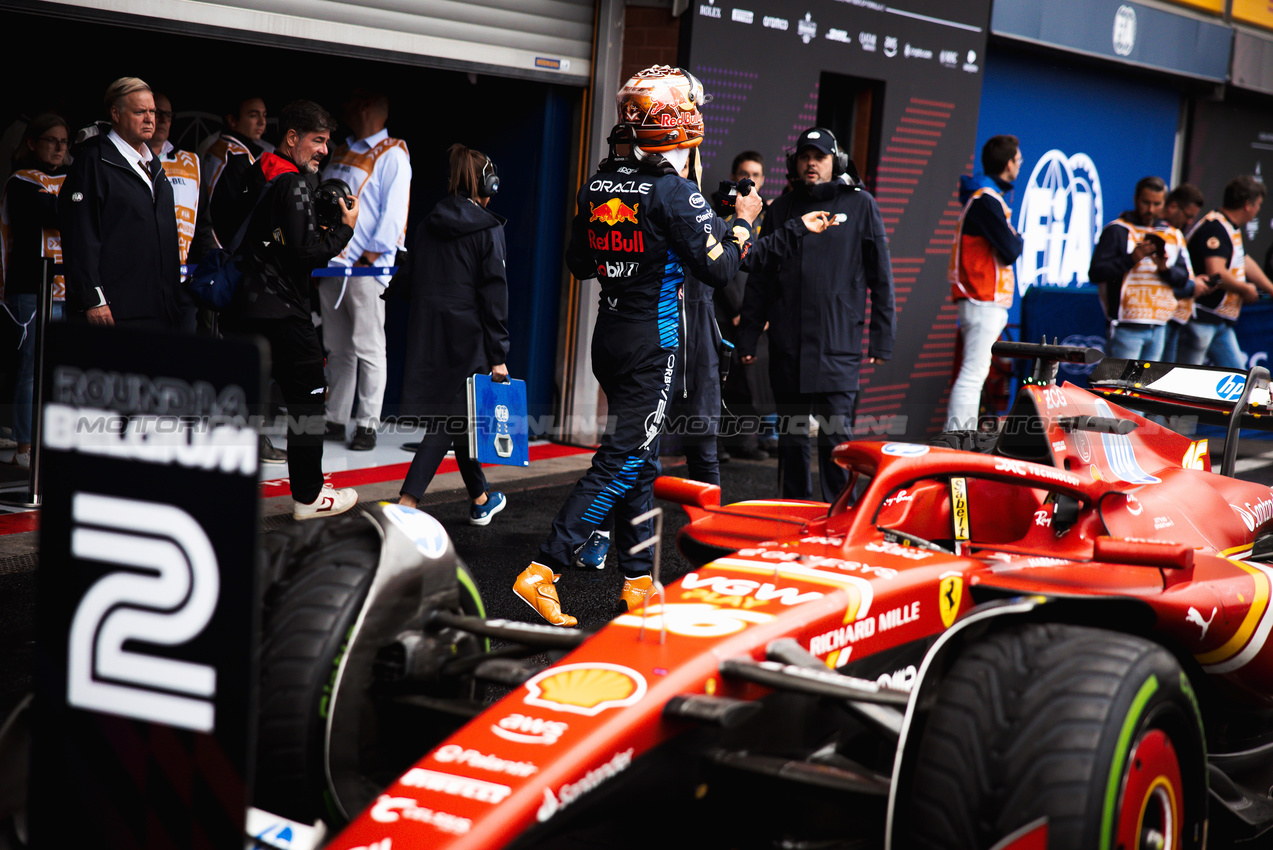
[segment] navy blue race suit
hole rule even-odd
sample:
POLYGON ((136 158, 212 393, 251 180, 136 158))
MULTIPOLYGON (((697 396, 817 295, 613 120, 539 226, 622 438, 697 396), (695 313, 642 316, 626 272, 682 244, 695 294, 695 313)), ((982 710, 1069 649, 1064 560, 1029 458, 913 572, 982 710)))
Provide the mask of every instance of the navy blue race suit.
MULTIPOLYGON (((633 527, 630 520, 652 508, 652 484, 659 472, 658 441, 676 381, 681 330, 680 289, 687 269, 714 289, 730 282, 753 245, 751 227, 740 220, 729 226, 713 212, 698 187, 661 164, 606 160, 580 191, 566 258, 571 274, 580 279, 596 278, 601 286, 598 317, 592 340, 593 371, 607 397, 610 422, 588 472, 579 481, 554 520, 536 560, 557 572, 566 567, 600 522, 614 510, 615 540, 623 572, 631 578, 651 571, 651 549, 629 556, 628 549, 652 535, 652 522, 633 527)), ((789 251, 805 230, 800 220, 758 250, 765 255, 773 244, 789 251)))

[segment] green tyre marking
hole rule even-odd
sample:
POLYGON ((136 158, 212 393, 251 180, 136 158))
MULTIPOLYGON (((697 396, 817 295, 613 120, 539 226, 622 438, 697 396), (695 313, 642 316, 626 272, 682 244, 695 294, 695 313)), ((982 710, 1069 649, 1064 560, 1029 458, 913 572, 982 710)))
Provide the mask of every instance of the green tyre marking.
POLYGON ((1100 850, 1109 850, 1111 839, 1111 828, 1124 766, 1128 755, 1131 738, 1147 703, 1159 688, 1157 677, 1152 674, 1142 685, 1131 705, 1121 728, 1108 779, 1101 821, 1100 850))
POLYGON ((486 614, 478 589, 467 571, 461 568, 457 568, 457 578, 462 585, 469 590, 478 607, 478 616, 485 618, 486 614))
MULTIPOLYGON (((457 581, 467 589, 478 608, 478 616, 484 619, 486 615, 485 609, 479 592, 471 577, 465 569, 457 567, 457 581)), ((483 644, 484 652, 490 653, 490 638, 483 638, 483 644)))
POLYGON ((351 625, 348 629, 343 642, 332 660, 332 669, 328 681, 323 687, 318 709, 318 716, 325 720, 328 716, 330 699, 334 692, 341 664, 349 648, 349 642, 355 630, 355 625, 351 625))
MULTIPOLYGON (((1200 706, 1187 674, 1182 669, 1180 676, 1181 688, 1188 699, 1193 709, 1199 730, 1203 732, 1200 736, 1203 751, 1202 753, 1205 762, 1206 753, 1205 727, 1200 706)), ((1203 771, 1204 778, 1209 778, 1206 771, 1203 771)), ((1206 785, 1209 787, 1209 780, 1206 785)))

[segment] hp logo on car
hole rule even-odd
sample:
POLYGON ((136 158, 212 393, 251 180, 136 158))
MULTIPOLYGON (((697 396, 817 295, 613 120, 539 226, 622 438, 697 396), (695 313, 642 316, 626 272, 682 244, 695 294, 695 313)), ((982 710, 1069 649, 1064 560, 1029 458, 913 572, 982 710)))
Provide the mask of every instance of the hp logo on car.
POLYGON ((1245 386, 1245 377, 1236 375, 1227 375, 1219 381, 1215 389, 1219 398, 1226 401, 1236 401, 1241 395, 1245 386))

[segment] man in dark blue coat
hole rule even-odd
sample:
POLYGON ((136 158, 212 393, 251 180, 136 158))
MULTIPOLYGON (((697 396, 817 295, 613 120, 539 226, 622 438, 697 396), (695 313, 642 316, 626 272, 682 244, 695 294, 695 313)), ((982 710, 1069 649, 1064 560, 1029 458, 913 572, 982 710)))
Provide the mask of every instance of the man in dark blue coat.
POLYGON ((895 335, 894 291, 886 233, 876 201, 849 174, 851 164, 828 130, 813 127, 802 134, 787 168, 798 184, 770 206, 765 223, 771 231, 811 210, 829 210, 841 222, 821 239, 804 241, 793 258, 769 261, 749 277, 740 326, 738 349, 743 364, 754 363, 757 340, 769 322, 770 373, 779 416, 779 481, 783 498, 808 499, 812 494, 808 415, 815 416, 819 426, 818 449, 822 499, 831 503, 847 484, 847 473, 831 459, 835 444, 851 439, 862 354, 862 337, 869 294, 871 313, 867 364, 889 360, 895 335))
POLYGON ((94 324, 176 329, 179 316, 179 253, 173 191, 163 169, 146 144, 154 133, 156 114, 153 95, 143 80, 125 77, 113 82, 106 92, 105 103, 110 119, 109 132, 104 127, 84 141, 68 174, 59 203, 68 310, 94 324))
POLYGON ((607 429, 590 468, 564 504, 533 561, 514 582, 514 592, 550 624, 574 627, 577 618, 564 613, 553 583, 604 518, 614 510, 616 541, 626 582, 621 597, 630 610, 643 603, 652 586, 652 554, 647 547, 633 554, 630 549, 652 536, 653 524, 647 519, 633 526, 632 521, 650 510, 653 482, 659 471, 658 448, 668 404, 672 401, 680 346, 680 289, 687 269, 714 288, 730 281, 751 246, 751 223, 761 207, 755 195, 738 201, 738 218, 730 229, 713 213, 695 184, 678 176, 692 149, 702 142, 702 84, 683 70, 659 65, 636 74, 618 94, 620 120, 634 145, 632 158, 608 158, 581 189, 566 256, 568 268, 578 279, 598 278, 602 295, 592 343, 593 370, 606 395, 614 427, 607 429))

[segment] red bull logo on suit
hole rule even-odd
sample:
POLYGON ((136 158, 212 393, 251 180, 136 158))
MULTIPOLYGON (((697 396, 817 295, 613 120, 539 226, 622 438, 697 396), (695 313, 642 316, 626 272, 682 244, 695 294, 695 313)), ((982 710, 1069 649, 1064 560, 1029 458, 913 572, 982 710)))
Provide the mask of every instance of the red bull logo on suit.
POLYGON ((628 237, 614 229, 603 234, 599 234, 589 231, 588 236, 589 247, 597 251, 604 251, 630 253, 640 253, 644 251, 643 234, 640 230, 628 237))
POLYGON ((640 204, 629 207, 620 198, 615 197, 600 205, 592 205, 590 222, 599 221, 612 226, 624 221, 634 224, 638 224, 637 215, 640 204))

